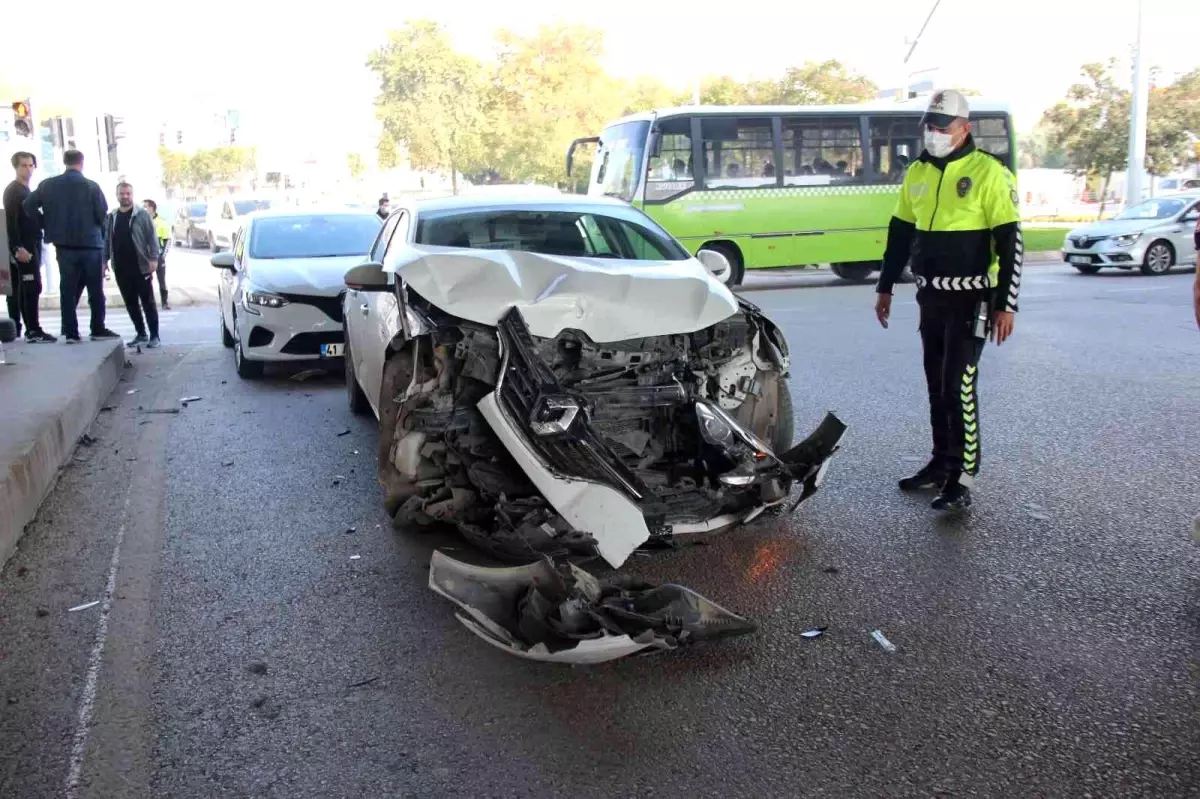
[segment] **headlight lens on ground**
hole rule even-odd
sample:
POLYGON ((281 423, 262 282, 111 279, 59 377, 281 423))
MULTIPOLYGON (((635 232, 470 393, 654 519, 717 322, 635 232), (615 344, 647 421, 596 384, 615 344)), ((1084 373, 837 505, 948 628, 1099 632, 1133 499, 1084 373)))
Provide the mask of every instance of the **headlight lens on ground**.
POLYGON ((1125 247, 1130 246, 1140 238, 1141 234, 1142 233, 1138 232, 1113 237, 1113 241, 1118 246, 1125 247))
POLYGON ((245 309, 251 312, 256 313, 255 307, 276 308, 280 308, 288 304, 287 300, 281 296, 272 293, 254 290, 247 290, 243 296, 243 305, 245 309))

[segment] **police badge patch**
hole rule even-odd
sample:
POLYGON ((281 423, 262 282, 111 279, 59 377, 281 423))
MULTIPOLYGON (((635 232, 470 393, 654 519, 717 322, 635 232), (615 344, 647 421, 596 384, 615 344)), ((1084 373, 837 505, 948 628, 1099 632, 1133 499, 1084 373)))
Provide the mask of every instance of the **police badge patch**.
POLYGON ((972 185, 972 180, 968 177, 962 177, 957 184, 957 193, 960 198, 965 198, 972 185))
POLYGON ((1020 207, 1020 202, 1019 195, 1015 187, 1010 193, 1011 199, 1015 207, 1020 207))

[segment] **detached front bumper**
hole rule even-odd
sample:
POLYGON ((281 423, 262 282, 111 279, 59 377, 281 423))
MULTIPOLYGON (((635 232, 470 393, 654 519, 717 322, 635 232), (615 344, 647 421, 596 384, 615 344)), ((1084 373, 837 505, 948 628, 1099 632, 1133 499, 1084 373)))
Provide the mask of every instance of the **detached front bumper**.
POLYGON ((700 412, 720 419, 732 435, 728 451, 741 465, 721 476, 721 482, 737 490, 754 491, 763 498, 738 511, 699 521, 673 521, 669 506, 620 459, 588 422, 584 399, 565 389, 538 355, 532 339, 518 311, 513 309, 497 324, 502 352, 500 374, 495 390, 478 403, 481 412, 502 443, 547 501, 571 526, 594 536, 601 556, 616 568, 653 535, 667 536, 712 532, 753 520, 768 507, 787 502, 790 487, 798 481, 802 489, 792 509, 817 492, 848 428, 830 413, 812 435, 780 455, 716 406, 699 400, 700 412))

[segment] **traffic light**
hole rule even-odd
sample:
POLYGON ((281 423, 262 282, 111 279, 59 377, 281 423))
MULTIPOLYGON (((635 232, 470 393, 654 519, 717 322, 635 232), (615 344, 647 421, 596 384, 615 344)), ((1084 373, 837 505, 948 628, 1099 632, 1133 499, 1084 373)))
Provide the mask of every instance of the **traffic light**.
POLYGON ((30 110, 29 103, 22 101, 12 102, 12 108, 14 116, 14 129, 18 137, 33 138, 33 123, 30 110))

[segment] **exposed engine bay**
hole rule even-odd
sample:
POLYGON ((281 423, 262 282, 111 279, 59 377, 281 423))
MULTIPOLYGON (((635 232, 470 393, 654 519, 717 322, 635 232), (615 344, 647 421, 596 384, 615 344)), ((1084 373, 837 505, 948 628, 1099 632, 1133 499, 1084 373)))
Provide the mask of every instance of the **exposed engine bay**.
POLYGON ((794 446, 791 400, 787 385, 788 351, 782 333, 752 305, 740 301, 738 314, 698 331, 599 344, 579 330, 564 330, 554 337, 533 337, 517 307, 510 308, 494 327, 452 316, 408 291, 405 347, 390 358, 385 373, 381 417, 380 476, 396 526, 449 524, 479 548, 504 561, 525 564, 544 557, 584 559, 598 555, 617 567, 637 548, 664 544, 681 535, 719 530, 751 520, 767 508, 786 503, 794 483, 802 483, 797 505, 817 490, 830 457, 838 447, 846 427, 831 413, 811 437, 794 446))

